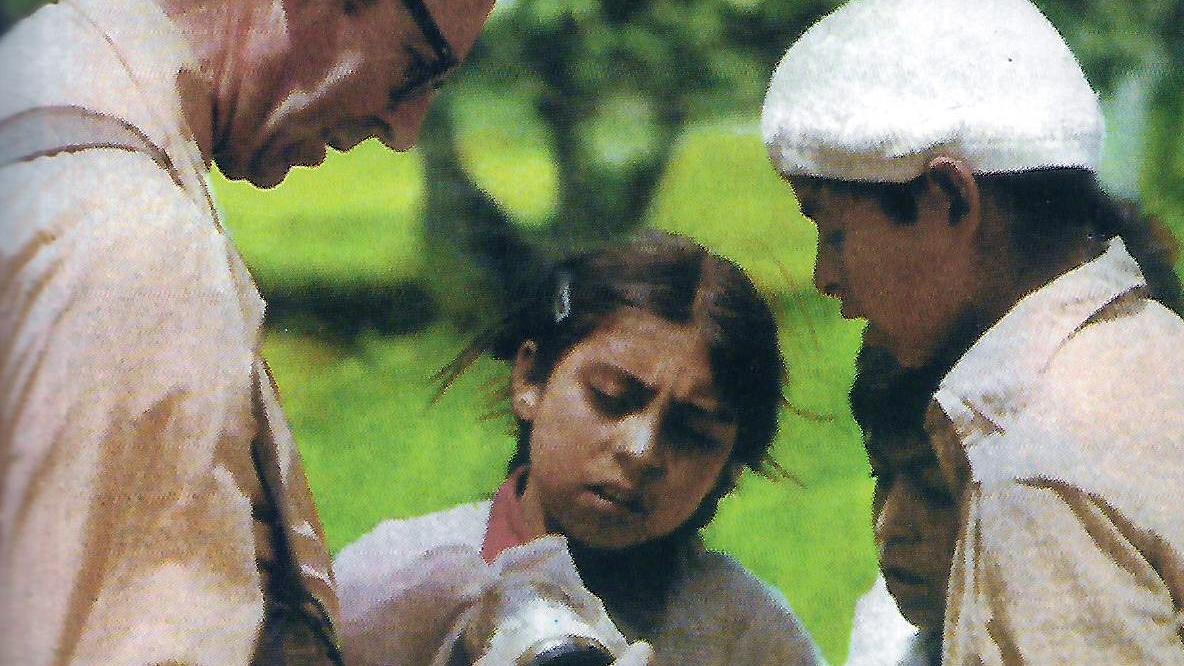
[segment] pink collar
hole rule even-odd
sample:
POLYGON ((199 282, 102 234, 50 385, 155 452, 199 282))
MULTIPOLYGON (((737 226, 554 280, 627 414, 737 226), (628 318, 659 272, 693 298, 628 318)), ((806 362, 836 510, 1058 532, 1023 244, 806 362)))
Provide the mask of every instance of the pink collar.
POLYGON ((524 512, 518 490, 519 485, 528 468, 523 466, 514 470, 498 490, 493 500, 482 548, 482 557, 487 562, 492 562, 506 549, 527 543, 535 537, 527 527, 524 512))

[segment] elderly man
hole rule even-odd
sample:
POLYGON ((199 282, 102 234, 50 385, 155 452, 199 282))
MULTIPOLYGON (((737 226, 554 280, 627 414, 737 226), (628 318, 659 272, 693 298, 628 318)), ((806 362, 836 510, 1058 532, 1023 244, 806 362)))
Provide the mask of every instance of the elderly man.
POLYGON ((280 182, 294 165, 318 165, 328 145, 343 151, 372 136, 398 151, 412 147, 436 85, 466 56, 483 26, 494 0, 62 0, 16 25, 0 45, 0 389, 0 663, 339 663, 334 626, 338 609, 328 553, 299 458, 259 351, 264 304, 221 225, 206 177, 213 161, 228 175, 267 188, 280 182))
MULTIPOLYGON (((816 24, 789 49, 773 77, 763 111, 763 134, 773 161, 819 229, 816 286, 842 302, 843 316, 867 318, 866 343, 885 346, 916 381, 929 381, 929 407, 903 416, 923 425, 947 486, 958 503, 957 535, 944 609, 942 663, 1184 663, 1184 513, 1178 500, 1184 474, 1184 325, 1179 316, 1180 286, 1152 227, 1109 200, 1096 181, 1104 128, 1096 96, 1056 29, 1026 0, 853 0, 816 24)), ((911 579, 892 580, 898 566, 885 570, 889 590, 906 591, 911 579)))

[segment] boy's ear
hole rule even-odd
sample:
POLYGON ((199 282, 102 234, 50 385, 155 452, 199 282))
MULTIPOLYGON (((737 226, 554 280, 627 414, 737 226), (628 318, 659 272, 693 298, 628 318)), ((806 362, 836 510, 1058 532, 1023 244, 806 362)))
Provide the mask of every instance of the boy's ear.
POLYGON ((523 422, 533 422, 537 405, 542 391, 542 386, 533 380, 537 355, 537 344, 531 340, 526 340, 519 347, 514 360, 511 377, 512 408, 516 417, 523 422))
POLYGON ((948 213, 948 223, 952 226, 963 224, 972 231, 977 227, 981 218, 982 202, 977 180, 967 164, 960 159, 944 156, 940 156, 931 160, 927 166, 926 175, 939 192, 948 213))

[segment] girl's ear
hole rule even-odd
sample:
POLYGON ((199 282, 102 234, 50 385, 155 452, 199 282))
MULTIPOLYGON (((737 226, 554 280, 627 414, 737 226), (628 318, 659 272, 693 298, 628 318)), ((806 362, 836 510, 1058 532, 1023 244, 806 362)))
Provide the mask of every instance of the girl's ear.
POLYGON ((524 422, 533 422, 537 405, 542 392, 542 386, 533 380, 537 355, 537 344, 531 340, 526 340, 519 346, 513 365, 511 379, 512 407, 515 417, 524 422))

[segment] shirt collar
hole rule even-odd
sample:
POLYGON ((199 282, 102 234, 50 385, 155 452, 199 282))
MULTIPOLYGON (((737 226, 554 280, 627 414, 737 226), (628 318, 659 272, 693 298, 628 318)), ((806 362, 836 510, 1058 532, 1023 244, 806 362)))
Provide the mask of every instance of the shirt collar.
MULTIPOLYGON (((107 44, 122 66, 121 71, 92 72, 93 77, 81 92, 84 107, 131 122, 167 154, 185 181, 193 180, 188 171, 204 176, 208 169, 182 107, 182 100, 187 96, 206 94, 202 89, 199 61, 178 26, 151 0, 63 0, 63 4, 73 9, 107 44), (132 90, 126 89, 130 79, 132 90)), ((186 182, 186 186, 205 195, 205 183, 186 182)))
POLYGON ((535 537, 527 527, 524 511, 519 494, 519 487, 528 468, 522 466, 514 470, 499 489, 495 496, 491 506, 490 514, 482 547, 482 558, 491 564, 504 550, 527 543, 535 537))
POLYGON ((1041 374, 1061 347, 1093 317, 1123 295, 1147 286, 1140 269, 1119 238, 1113 238, 1101 256, 1060 276, 1022 299, 963 355, 941 382, 933 398, 949 421, 962 447, 969 449, 981 438, 1005 429, 1007 423, 1026 408, 1028 401, 1038 396, 1034 389, 1041 374))

